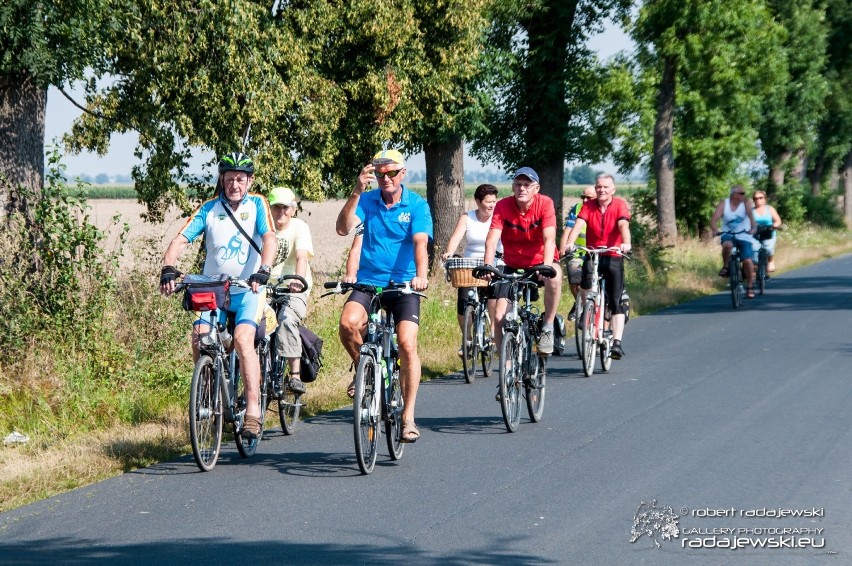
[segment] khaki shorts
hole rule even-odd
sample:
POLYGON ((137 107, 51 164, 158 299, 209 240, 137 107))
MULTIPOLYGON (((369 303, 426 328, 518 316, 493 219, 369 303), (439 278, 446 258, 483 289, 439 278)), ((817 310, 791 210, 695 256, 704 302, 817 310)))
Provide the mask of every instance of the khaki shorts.
POLYGON ((286 297, 278 309, 278 328, 277 333, 278 341, 276 354, 286 358, 300 358, 302 347, 299 329, 306 315, 306 295, 302 293, 293 293, 286 297))

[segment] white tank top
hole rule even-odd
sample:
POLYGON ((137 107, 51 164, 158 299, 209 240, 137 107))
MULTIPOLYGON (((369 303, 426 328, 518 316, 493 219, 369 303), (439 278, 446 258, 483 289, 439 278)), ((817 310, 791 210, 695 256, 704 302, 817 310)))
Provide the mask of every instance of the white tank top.
MULTIPOLYGON (((484 257, 485 251, 485 243, 491 224, 491 218, 484 222, 480 222, 477 217, 477 210, 472 210, 467 212, 467 221, 465 237, 466 237, 466 245, 463 257, 473 257, 480 258, 484 257)), ((497 252, 503 252, 502 243, 498 242, 497 252)))
POLYGON ((749 231, 751 228, 751 222, 746 212, 745 202, 741 202, 735 210, 731 211, 730 206, 730 198, 726 198, 724 206, 723 225, 722 230, 729 232, 749 231))

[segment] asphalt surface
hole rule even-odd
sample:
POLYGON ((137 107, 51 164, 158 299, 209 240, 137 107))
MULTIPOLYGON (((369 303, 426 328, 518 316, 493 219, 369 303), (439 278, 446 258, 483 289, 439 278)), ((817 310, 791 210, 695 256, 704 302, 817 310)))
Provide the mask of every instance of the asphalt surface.
POLYGON ((525 417, 516 433, 507 433, 495 398, 495 377, 467 385, 458 374, 423 383, 417 404, 421 440, 407 447, 401 461, 390 462, 383 441, 373 475, 360 476, 353 450, 350 411, 342 410, 310 419, 291 437, 273 434, 250 460, 241 459, 230 442, 212 473, 199 472, 190 456, 114 478, 0 515, 0 564, 91 563, 146 564, 250 562, 261 564, 788 564, 852 564, 852 255, 773 277, 765 294, 735 310, 724 293, 629 321, 625 337, 626 358, 614 362, 610 373, 584 378, 579 360, 572 354, 550 360, 544 420, 534 425, 525 417))

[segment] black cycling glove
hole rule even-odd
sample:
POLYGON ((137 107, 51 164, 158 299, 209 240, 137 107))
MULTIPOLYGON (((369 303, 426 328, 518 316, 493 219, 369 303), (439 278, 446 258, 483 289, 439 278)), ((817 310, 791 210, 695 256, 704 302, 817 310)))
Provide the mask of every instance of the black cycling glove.
POLYGON ((173 266, 167 265, 162 268, 160 278, 160 285, 162 286, 167 284, 173 281, 178 277, 183 274, 173 266))
POLYGON ((260 269, 259 271, 251 275, 248 280, 250 284, 255 282, 262 286, 266 285, 270 277, 270 271, 260 269))

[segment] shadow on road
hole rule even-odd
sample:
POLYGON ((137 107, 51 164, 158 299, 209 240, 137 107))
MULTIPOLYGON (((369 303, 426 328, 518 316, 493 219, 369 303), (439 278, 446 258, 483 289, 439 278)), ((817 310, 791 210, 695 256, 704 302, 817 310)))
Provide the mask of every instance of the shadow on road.
MULTIPOLYGON (((501 540, 496 540, 486 548, 466 552, 461 556, 438 555, 421 551, 411 544, 398 540, 388 540, 387 544, 350 546, 330 543, 317 544, 289 543, 278 540, 265 540, 250 542, 230 541, 224 533, 222 538, 185 539, 159 542, 155 545, 108 545, 97 539, 65 538, 49 538, 22 543, 0 544, 0 564, 110 563, 111 565, 144 564, 209 563, 213 564, 250 562, 264 564, 311 565, 367 564, 383 565, 440 563, 444 566, 459 566, 505 564, 521 566, 537 564, 554 564, 554 561, 509 549, 517 539, 531 537, 508 536, 501 540)), ((395 536, 391 532, 387 538, 391 539, 395 536)))

